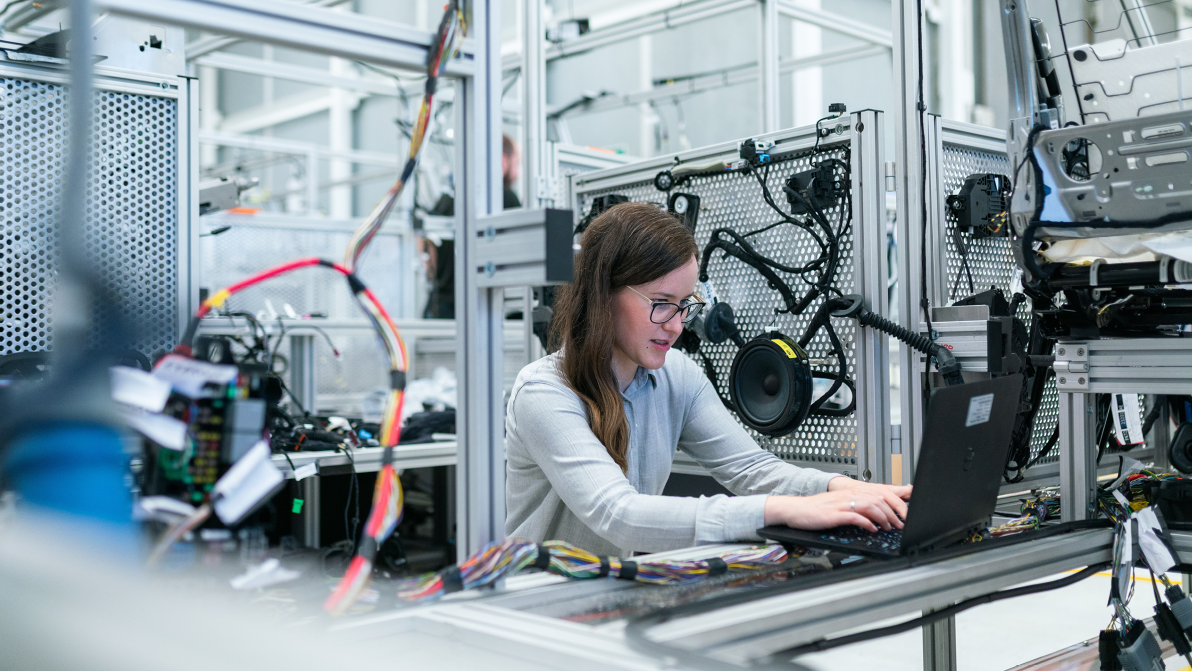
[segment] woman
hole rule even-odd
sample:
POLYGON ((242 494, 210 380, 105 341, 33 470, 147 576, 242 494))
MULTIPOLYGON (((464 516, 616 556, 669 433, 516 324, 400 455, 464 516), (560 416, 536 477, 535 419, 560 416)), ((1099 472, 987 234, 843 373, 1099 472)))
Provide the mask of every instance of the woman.
POLYGON ((558 352, 525 366, 515 382, 507 412, 507 535, 537 540, 563 540, 595 553, 625 556, 634 551, 663 551, 697 544, 757 539, 755 529, 776 523, 811 530, 852 523, 870 530, 901 528, 911 487, 873 484, 790 465, 759 447, 730 415, 699 366, 672 347, 700 305, 693 297, 697 275, 697 248, 693 235, 677 218, 649 204, 627 203, 611 208, 589 224, 575 260, 575 281, 558 292, 553 325, 558 352), (662 496, 676 448, 684 450, 736 496, 688 498, 662 496))

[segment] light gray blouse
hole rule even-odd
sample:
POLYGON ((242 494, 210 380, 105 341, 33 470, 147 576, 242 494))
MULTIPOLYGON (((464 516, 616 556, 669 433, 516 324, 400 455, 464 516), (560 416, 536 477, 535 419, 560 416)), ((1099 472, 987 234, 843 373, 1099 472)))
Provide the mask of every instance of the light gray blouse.
POLYGON ((561 377, 559 352, 527 365, 519 374, 509 400, 506 421, 507 445, 507 535, 537 541, 562 540, 599 555, 627 556, 633 551, 665 551, 699 544, 758 539, 755 530, 764 526, 764 504, 768 494, 809 495, 824 492, 833 474, 793 466, 762 449, 727 412, 702 370, 684 354, 671 350, 662 368, 652 372, 639 367, 631 385, 622 395, 629 426, 628 473, 623 473, 588 426, 585 406, 561 377), (676 449, 681 449, 706 468, 717 481, 738 496, 686 497, 662 496, 676 449))

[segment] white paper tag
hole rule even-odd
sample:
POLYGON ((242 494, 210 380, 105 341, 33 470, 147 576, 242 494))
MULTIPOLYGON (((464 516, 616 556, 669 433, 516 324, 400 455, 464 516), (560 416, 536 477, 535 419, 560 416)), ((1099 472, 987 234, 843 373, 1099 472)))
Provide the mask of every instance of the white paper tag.
POLYGON ((965 427, 970 427, 988 422, 990 418, 992 410, 994 398, 994 394, 990 393, 974 397, 970 400, 965 427))
POLYGON ((1177 563, 1169 548, 1162 538, 1162 529, 1153 507, 1147 507, 1137 512, 1139 540, 1139 546, 1145 558, 1150 569, 1158 573, 1168 573, 1177 563))
POLYGON ((263 440, 258 442, 243 455, 216 483, 213 489, 215 512, 224 524, 233 525, 238 522, 251 511, 253 507, 277 488, 285 479, 280 470, 272 463, 268 444, 263 440))
POLYGON ((293 472, 294 478, 296 481, 300 481, 306 478, 318 474, 318 467, 317 462, 312 462, 297 468, 293 472))
POLYGON ((141 369, 125 366, 116 366, 110 368, 112 398, 117 402, 141 408, 153 412, 160 412, 164 407, 171 390, 171 384, 141 369))
POLYGON ((1130 510, 1130 502, 1118 489, 1113 490, 1113 495, 1116 500, 1128 510, 1130 510))
POLYGON ((1122 561, 1120 571, 1118 575, 1118 593, 1124 601, 1129 592, 1129 588, 1133 575, 1134 556, 1133 553, 1133 540, 1132 529, 1134 526, 1134 519, 1129 519, 1122 526, 1122 540, 1123 546, 1122 561))
POLYGON ((185 502, 166 496, 148 496, 140 498, 137 506, 134 510, 134 516, 144 519, 162 515, 169 517, 187 517, 195 512, 195 507, 185 502))
POLYGON ((262 588, 271 585, 292 580, 300 577, 301 573, 281 566, 278 558, 270 558, 258 565, 249 567, 244 574, 231 579, 230 583, 233 589, 242 590, 262 588))
POLYGON ((1143 443, 1145 439, 1142 432, 1140 417, 1140 406, 1138 394, 1134 393, 1112 394, 1112 401, 1111 416, 1114 421, 1114 429, 1118 442, 1122 445, 1131 445, 1143 443))
POLYGON ((1123 455, 1118 458, 1121 459, 1121 472, 1116 480, 1110 485, 1110 489, 1116 489, 1127 480, 1129 476, 1139 472, 1145 467, 1142 463, 1129 457, 1123 455))
POLYGON ((128 425, 162 447, 173 450, 182 450, 185 445, 187 427, 186 423, 167 415, 153 414, 138 410, 130 407, 123 415, 128 425))
POLYGON ((154 369, 153 375, 167 382, 179 393, 195 398, 203 396, 203 388, 208 383, 220 385, 230 384, 236 381, 239 369, 233 365, 221 365, 192 359, 180 355, 172 354, 163 358, 154 369))

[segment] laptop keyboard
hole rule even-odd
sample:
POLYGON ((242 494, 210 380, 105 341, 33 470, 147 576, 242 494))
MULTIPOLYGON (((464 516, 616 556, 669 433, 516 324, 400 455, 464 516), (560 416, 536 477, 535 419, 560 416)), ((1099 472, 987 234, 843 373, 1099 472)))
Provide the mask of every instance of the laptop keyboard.
POLYGON ((826 530, 822 534, 822 539, 843 544, 867 548, 874 551, 895 554, 900 554, 902 543, 902 529, 880 530, 874 533, 860 527, 849 525, 826 530))

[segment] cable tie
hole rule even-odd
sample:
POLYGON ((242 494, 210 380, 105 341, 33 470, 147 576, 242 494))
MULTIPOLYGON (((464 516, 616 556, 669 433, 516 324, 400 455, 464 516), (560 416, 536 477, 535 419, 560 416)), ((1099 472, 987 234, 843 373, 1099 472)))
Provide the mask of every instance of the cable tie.
POLYGON ((444 595, 464 590, 463 589, 463 583, 459 566, 452 566, 444 569, 440 573, 440 579, 442 583, 444 595))
POLYGON ((600 563, 600 569, 597 577, 604 577, 609 574, 610 566, 610 558, 606 556, 599 557, 600 563))
POLYGON ((725 574, 727 571, 727 564, 721 557, 712 557, 705 560, 705 561, 708 566, 709 575, 713 576, 725 574))
POLYGON ((532 566, 534 568, 544 570, 549 569, 551 556, 549 548, 540 544, 538 547, 538 554, 536 560, 532 566))
POLYGON ((405 389, 407 380, 407 376, 404 371, 396 370, 391 370, 389 374, 390 378, 390 385, 391 389, 400 391, 405 389))
POLYGON ((375 559, 378 551, 378 547, 377 540, 371 536, 365 535, 361 542, 356 554, 367 560, 370 564, 375 563, 375 559))
POLYGON ((620 561, 620 568, 618 572, 617 579, 631 581, 635 580, 637 574, 638 568, 637 562, 629 560, 620 561))

